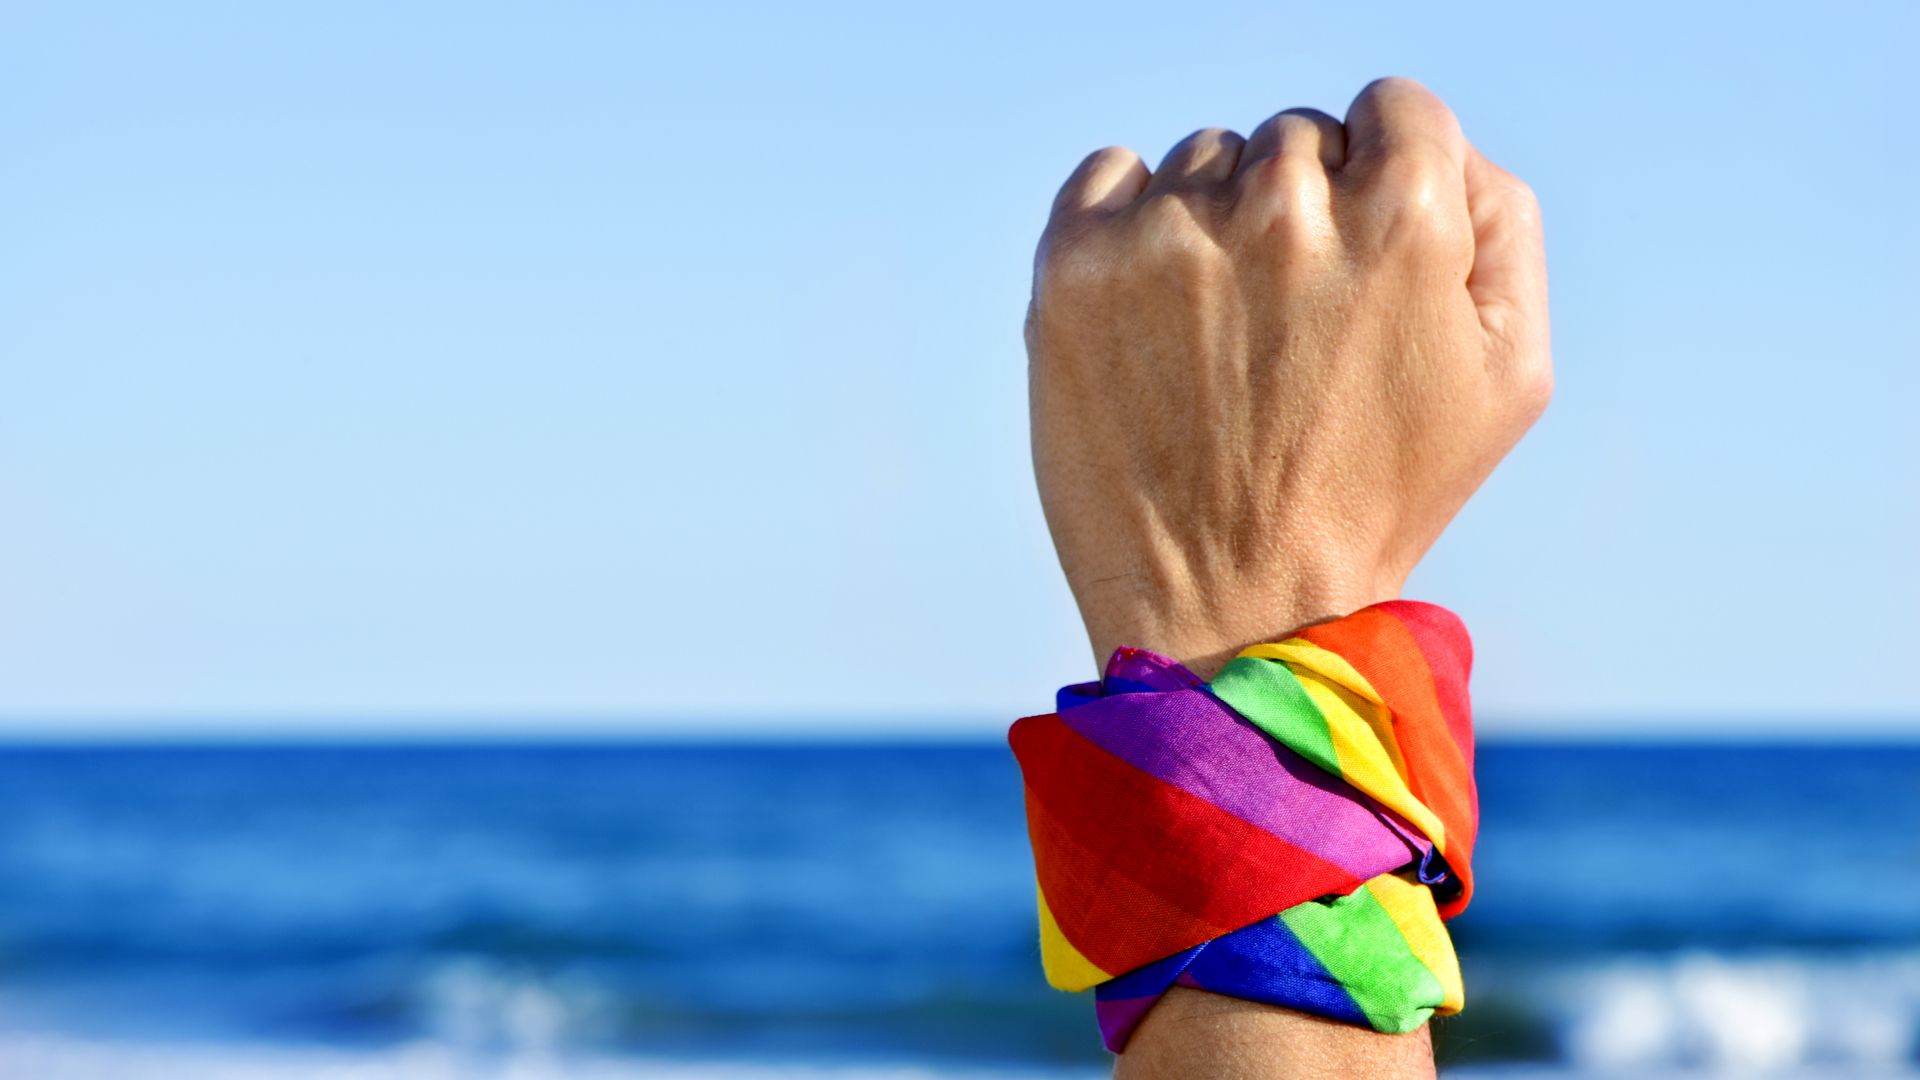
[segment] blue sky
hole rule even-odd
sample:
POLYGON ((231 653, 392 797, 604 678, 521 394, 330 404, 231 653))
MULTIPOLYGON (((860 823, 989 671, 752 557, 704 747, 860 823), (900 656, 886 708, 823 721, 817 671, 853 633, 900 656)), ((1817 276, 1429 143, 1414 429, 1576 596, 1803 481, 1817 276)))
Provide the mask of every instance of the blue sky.
POLYGON ((1278 108, 1311 104, 1338 113, 1371 76, 1410 74, 1452 102, 1475 142, 1538 189, 1547 215, 1559 385, 1557 402, 1418 572, 1409 594, 1454 606, 1477 632, 1479 709, 1495 732, 1920 730, 1920 444, 1916 280, 1914 5, 1370 5, 1062 5, 328 4, 16 4, 0 20, 0 731, 662 730, 716 716, 783 731, 993 729, 1090 665, 1031 490, 1019 330, 1032 245, 1054 188, 1085 151, 1119 142, 1151 158, 1196 126, 1250 127, 1278 108))

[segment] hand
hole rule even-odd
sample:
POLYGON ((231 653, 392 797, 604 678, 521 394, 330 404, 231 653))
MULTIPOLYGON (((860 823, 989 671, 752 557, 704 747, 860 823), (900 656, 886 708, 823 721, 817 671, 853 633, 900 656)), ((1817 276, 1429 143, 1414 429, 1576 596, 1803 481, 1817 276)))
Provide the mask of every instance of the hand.
POLYGON ((1178 143, 1152 175, 1132 151, 1107 148, 1088 157, 1061 189, 1040 246, 1027 328, 1034 461, 1046 519, 1099 662, 1120 643, 1166 651, 1208 675, 1242 646, 1398 595, 1408 574, 1475 489, 1545 408, 1552 389, 1545 270, 1537 204, 1528 187, 1477 153, 1444 103, 1414 82, 1387 78, 1366 87, 1341 122, 1312 110, 1288 110, 1265 122, 1248 138, 1209 128, 1178 143))

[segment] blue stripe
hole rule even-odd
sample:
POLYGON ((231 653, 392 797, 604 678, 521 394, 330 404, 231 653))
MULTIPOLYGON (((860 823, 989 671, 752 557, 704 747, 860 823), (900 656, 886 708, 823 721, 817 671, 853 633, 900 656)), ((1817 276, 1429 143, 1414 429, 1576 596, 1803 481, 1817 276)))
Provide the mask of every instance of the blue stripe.
POLYGON ((1229 996, 1274 1004, 1371 1029, 1372 1023, 1345 988, 1282 921, 1273 917, 1216 939, 1201 947, 1205 950, 1188 965, 1185 973, 1203 989, 1229 996))

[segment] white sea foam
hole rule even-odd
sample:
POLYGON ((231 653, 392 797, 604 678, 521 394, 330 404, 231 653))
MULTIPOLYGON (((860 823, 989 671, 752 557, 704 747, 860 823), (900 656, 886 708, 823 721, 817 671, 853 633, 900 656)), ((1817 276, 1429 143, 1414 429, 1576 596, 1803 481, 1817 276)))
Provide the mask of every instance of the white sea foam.
POLYGON ((1911 1070, 1894 1070, 1890 1072, 1844 1067, 1816 1068, 1794 1068, 1756 1072, 1723 1068, 1588 1068, 1541 1067, 1537 1064, 1497 1067, 1445 1068, 1439 1073, 1443 1080, 1754 1080, 1759 1077, 1768 1080, 1916 1080, 1920 1074, 1911 1070))
POLYGON ((1749 1076, 1835 1075, 1844 1077, 1911 1075, 1920 1045, 1920 953, 1825 955, 1801 952, 1743 955, 1691 952, 1668 956, 1623 959, 1561 970, 1528 980, 1541 983, 1534 998, 1553 1013, 1565 1066, 1582 1074, 1652 1076, 1663 1070, 1691 1070, 1704 1075, 1749 1076))
MULTIPOLYGON (((1920 953, 1734 955, 1694 952, 1503 972, 1495 965, 1479 972, 1482 988, 1523 996, 1558 1035, 1558 1062, 1523 1065, 1448 1069, 1447 1080, 1692 1080, 1759 1076, 1775 1080, 1920 1080, 1920 953)), ((401 1045, 355 1046, 205 1041, 134 1035, 121 1030, 77 1030, 0 993, 0 1080, 989 1080, 1094 1080, 1103 1070, 1017 1068, 961 1064, 720 1060, 724 1053, 693 1061, 606 1052, 613 1006, 593 985, 526 977, 473 958, 438 966, 415 990, 420 1036, 401 1045)))

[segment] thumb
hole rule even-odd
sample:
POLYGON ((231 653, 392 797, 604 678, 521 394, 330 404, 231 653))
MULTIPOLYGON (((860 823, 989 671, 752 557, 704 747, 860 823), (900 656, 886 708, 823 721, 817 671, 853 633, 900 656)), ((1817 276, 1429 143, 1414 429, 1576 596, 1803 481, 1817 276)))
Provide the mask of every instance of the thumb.
POLYGON ((1550 345, 1547 304, 1547 280, 1540 209, 1529 186, 1469 147, 1465 172, 1467 201, 1475 238, 1475 254, 1466 285, 1488 337, 1513 364, 1549 364, 1550 345))

